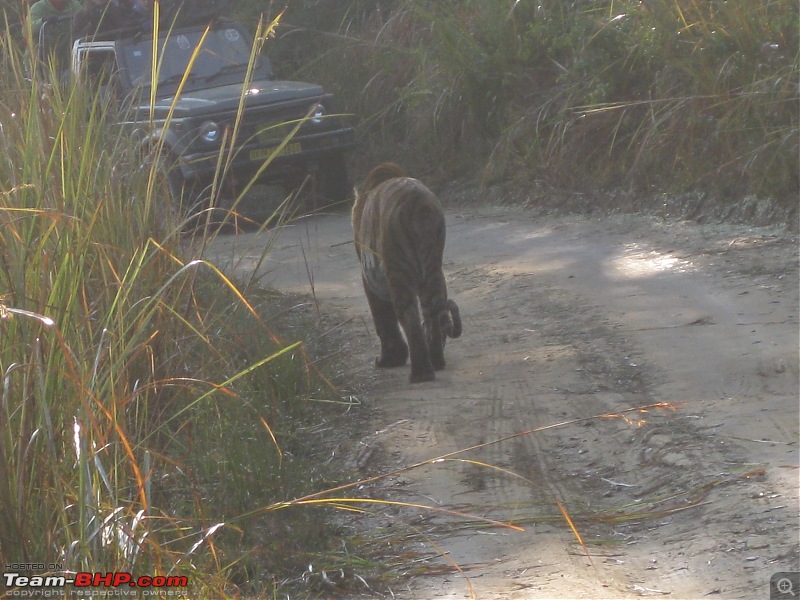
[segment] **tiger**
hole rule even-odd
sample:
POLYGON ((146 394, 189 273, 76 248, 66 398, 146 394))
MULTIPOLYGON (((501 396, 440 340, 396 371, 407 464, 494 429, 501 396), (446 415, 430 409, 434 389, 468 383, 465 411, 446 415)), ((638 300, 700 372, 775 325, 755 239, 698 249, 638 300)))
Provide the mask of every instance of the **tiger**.
POLYGON ((352 219, 355 247, 361 267, 362 282, 380 343, 380 354, 375 360, 376 366, 383 368, 405 366, 410 353, 411 370, 409 381, 415 383, 435 380, 435 371, 445 369, 444 347, 447 337, 457 338, 463 333, 459 307, 448 295, 442 265, 446 230, 444 213, 439 200, 423 183, 407 176, 399 166, 393 163, 384 163, 374 168, 355 191, 352 219))

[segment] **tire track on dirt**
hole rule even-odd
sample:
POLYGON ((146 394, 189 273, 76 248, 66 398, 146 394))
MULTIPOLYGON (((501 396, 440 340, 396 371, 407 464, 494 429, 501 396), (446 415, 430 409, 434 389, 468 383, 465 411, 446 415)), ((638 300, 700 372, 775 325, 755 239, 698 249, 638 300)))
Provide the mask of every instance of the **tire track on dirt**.
MULTIPOLYGON (((447 401, 459 401, 458 408, 440 405, 435 398, 404 413, 410 424, 421 422, 417 441, 441 454, 575 419, 631 407, 627 399, 648 403, 635 383, 611 396, 597 391, 620 387, 623 378, 599 384, 596 375, 621 358, 609 355, 606 343, 600 367, 590 364, 597 358, 574 344, 560 327, 562 316, 576 309, 563 304, 563 293, 550 288, 528 289, 524 303, 519 302, 520 279, 495 267, 484 269, 461 269, 451 288, 465 314, 465 331, 484 332, 480 352, 454 350, 455 357, 445 375, 449 393, 465 388, 449 371, 473 374, 466 383, 471 393, 464 397, 446 396, 447 401), (480 434, 473 438, 464 437, 467 431, 480 434), (423 433, 430 428, 437 433, 431 437, 423 433), (495 300, 487 307, 487 296, 495 300), (480 374, 491 373, 485 381, 480 374)), ((428 472, 410 476, 404 483, 425 497, 471 512, 524 525, 526 533, 507 533, 496 538, 495 543, 477 542, 474 531, 452 536, 445 526, 434 530, 454 561, 474 572, 472 582, 481 597, 510 593, 515 589, 543 589, 562 578, 566 564, 570 571, 580 572, 592 569, 556 506, 558 501, 579 511, 584 507, 573 500, 586 495, 585 470, 589 450, 583 447, 585 432, 591 429, 631 429, 611 420, 534 433, 487 446, 466 456, 499 469, 476 465, 442 468, 431 485, 428 472), (537 570, 541 579, 536 585, 519 582, 530 569, 537 570), (493 568, 480 568, 490 556, 493 568)), ((590 582, 572 583, 593 597, 620 595, 625 589, 606 573, 594 572, 590 582)), ((384 446, 408 448, 414 434, 400 440, 389 437, 381 441, 384 446)), ((387 409, 392 419, 408 409, 406 401, 392 401, 387 409)), ((459 583, 449 587, 435 589, 434 596, 459 594, 459 583)), ((581 312, 591 324, 598 320, 587 306, 581 312)), ((405 451, 406 464, 419 458, 405 451)), ((603 460, 593 459, 593 466, 599 469, 603 460)), ((608 434, 598 433, 595 440, 607 439, 608 434)), ((410 393, 400 387, 397 396, 410 393)))
MULTIPOLYGON (((479 598, 617 598, 668 593, 674 598, 752 598, 775 571, 797 569, 797 408, 798 382, 796 249, 787 245, 783 254, 752 254, 758 233, 660 226, 641 219, 555 219, 539 223, 522 210, 489 209, 485 215, 449 215, 446 271, 450 293, 461 305, 465 335, 446 346, 447 368, 431 383, 408 385, 408 368, 381 372, 371 366, 377 348, 361 290, 346 215, 332 215, 287 229, 289 240, 269 255, 270 281, 287 291, 312 293, 322 309, 334 312, 355 343, 348 345, 348 364, 374 414, 372 430, 356 442, 372 454, 361 463, 370 474, 385 472, 530 429, 659 402, 684 403, 675 410, 591 420, 508 440, 456 457, 497 465, 498 470, 454 459, 413 469, 364 491, 385 498, 425 503, 525 525, 524 533, 446 518, 434 512, 387 509, 378 522, 415 526, 417 535, 397 536, 398 555, 404 543, 430 554, 433 540, 465 569, 479 598), (563 501, 593 556, 591 567, 554 502, 563 501), (302 261, 294 246, 303 245, 302 261), (526 482, 499 469, 520 474, 526 482)), ((412 580, 406 598, 468 598, 470 591, 463 575, 451 572, 412 580)))
MULTIPOLYGON (((642 427, 619 420, 602 420, 531 435, 486 450, 480 459, 506 466, 534 483, 517 492, 531 498, 524 521, 539 520, 524 536, 510 535, 488 548, 485 543, 472 554, 451 534, 440 542, 466 561, 491 556, 496 565, 470 571, 480 598, 521 597, 537 592, 565 597, 625 597, 669 591, 678 598, 724 590, 724 597, 749 597, 758 581, 739 576, 736 556, 749 546, 738 541, 744 532, 760 532, 750 547, 767 549, 779 528, 774 510, 757 517, 744 499, 772 496, 761 471, 740 446, 716 435, 717 425, 706 421, 714 405, 695 402, 697 398, 719 398, 732 391, 762 398, 768 384, 779 394, 796 386, 797 374, 770 348, 764 352, 750 332, 724 318, 724 329, 712 329, 724 315, 737 314, 732 299, 699 287, 692 264, 668 258, 641 242, 621 244, 615 252, 611 242, 573 233, 568 237, 581 248, 584 263, 553 258, 553 248, 544 243, 540 254, 532 246, 525 255, 556 267, 537 270, 512 249, 506 262, 496 242, 491 249, 467 239, 470 256, 489 257, 479 269, 454 262, 451 289, 473 321, 465 330, 479 332, 479 349, 467 349, 458 371, 478 374, 469 378, 473 389, 487 371, 498 383, 486 392, 495 409, 481 416, 484 432, 500 438, 522 429, 664 401, 687 401, 690 412, 640 414, 642 427), (552 507, 556 499, 564 500, 592 552, 596 568, 588 568, 580 547, 552 507), (715 353, 713 347, 730 343, 742 358, 758 357, 757 370, 767 376, 754 378, 749 368, 744 374, 736 352, 715 353), (687 343, 706 350, 686 352, 695 364, 665 350, 687 348, 687 343), (611 301, 602 294, 605 280, 625 276, 613 289, 611 301), (496 418, 522 405, 510 419, 519 421, 516 430, 496 418), (712 565, 721 552, 730 559, 720 563, 719 575, 712 565), (724 584, 703 586, 712 572, 724 584), (677 299, 676 308, 657 308, 671 298, 677 299), (640 506, 640 517, 616 517, 615 511, 636 515, 640 506), (676 380, 670 368, 686 375, 676 380), (744 525, 729 527, 729 518, 744 525)), ((426 583, 410 597, 467 597, 461 581, 426 583)), ((501 492, 483 495, 502 506, 513 486, 504 484, 501 492)), ((533 246, 547 237, 541 231, 531 236, 510 227, 533 246)))

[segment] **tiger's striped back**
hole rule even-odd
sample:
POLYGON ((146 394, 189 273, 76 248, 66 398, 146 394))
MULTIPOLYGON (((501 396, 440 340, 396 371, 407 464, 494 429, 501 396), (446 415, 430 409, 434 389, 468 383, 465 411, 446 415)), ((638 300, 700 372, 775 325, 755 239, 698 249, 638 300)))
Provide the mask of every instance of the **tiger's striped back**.
MULTIPOLYGON (((372 170, 356 193, 353 215, 354 242, 362 267, 362 277, 382 346, 382 358, 385 347, 402 348, 397 338, 399 330, 387 323, 393 318, 401 324, 411 347, 412 381, 433 379, 433 370, 444 368, 443 346, 445 336, 458 337, 462 330, 457 304, 448 298, 442 266, 446 231, 444 213, 438 198, 422 182, 405 176, 397 165, 386 163, 372 170), (418 330, 420 323, 417 300, 422 308, 425 333, 422 337, 418 330)), ((377 363, 400 361, 380 358, 377 363)))

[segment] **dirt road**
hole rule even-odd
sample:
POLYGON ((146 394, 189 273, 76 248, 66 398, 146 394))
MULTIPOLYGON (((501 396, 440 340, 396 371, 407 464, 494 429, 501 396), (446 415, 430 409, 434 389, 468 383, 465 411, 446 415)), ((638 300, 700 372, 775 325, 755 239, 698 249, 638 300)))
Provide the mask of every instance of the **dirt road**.
POLYGON ((798 239, 764 229, 684 225, 640 217, 538 218, 520 209, 482 208, 449 212, 445 265, 450 295, 460 303, 465 335, 447 345, 448 368, 433 383, 407 384, 408 368, 378 372, 372 364, 378 347, 361 287, 347 214, 311 217, 272 233, 220 237, 208 253, 218 264, 247 273, 258 267, 264 285, 314 295, 322 310, 334 314, 345 330, 353 373, 374 413, 367 437, 353 442, 366 473, 382 472, 478 445, 483 447, 395 476, 364 492, 516 524, 525 531, 468 523, 436 513, 386 509, 388 514, 422 532, 416 543, 420 551, 433 552, 433 542, 462 570, 415 577, 404 590, 392 590, 394 597, 511 599, 544 598, 768 598, 772 574, 800 569, 798 506, 798 239), (587 418, 665 402, 672 407, 624 414, 626 418, 587 418), (559 505, 571 518, 585 545, 579 544, 559 505), (257 264, 264 246, 274 244, 265 262, 257 264), (568 424, 514 436, 560 423, 568 424))

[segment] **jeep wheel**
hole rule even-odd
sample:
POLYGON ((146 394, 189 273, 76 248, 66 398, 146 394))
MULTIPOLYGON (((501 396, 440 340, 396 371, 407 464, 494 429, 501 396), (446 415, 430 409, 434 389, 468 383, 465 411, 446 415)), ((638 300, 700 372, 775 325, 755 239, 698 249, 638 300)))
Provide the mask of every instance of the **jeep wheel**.
POLYGON ((157 178, 154 200, 162 210, 160 211, 162 220, 168 222, 173 220, 183 224, 183 228, 193 228, 199 225, 197 221, 201 218, 200 214, 205 204, 203 198, 204 187, 195 182, 185 180, 175 166, 175 158, 168 156, 161 159, 155 174, 157 178))
POLYGON ((353 192, 345 161, 342 156, 334 156, 323 159, 320 163, 316 176, 316 185, 317 201, 320 206, 339 206, 351 199, 353 192))

